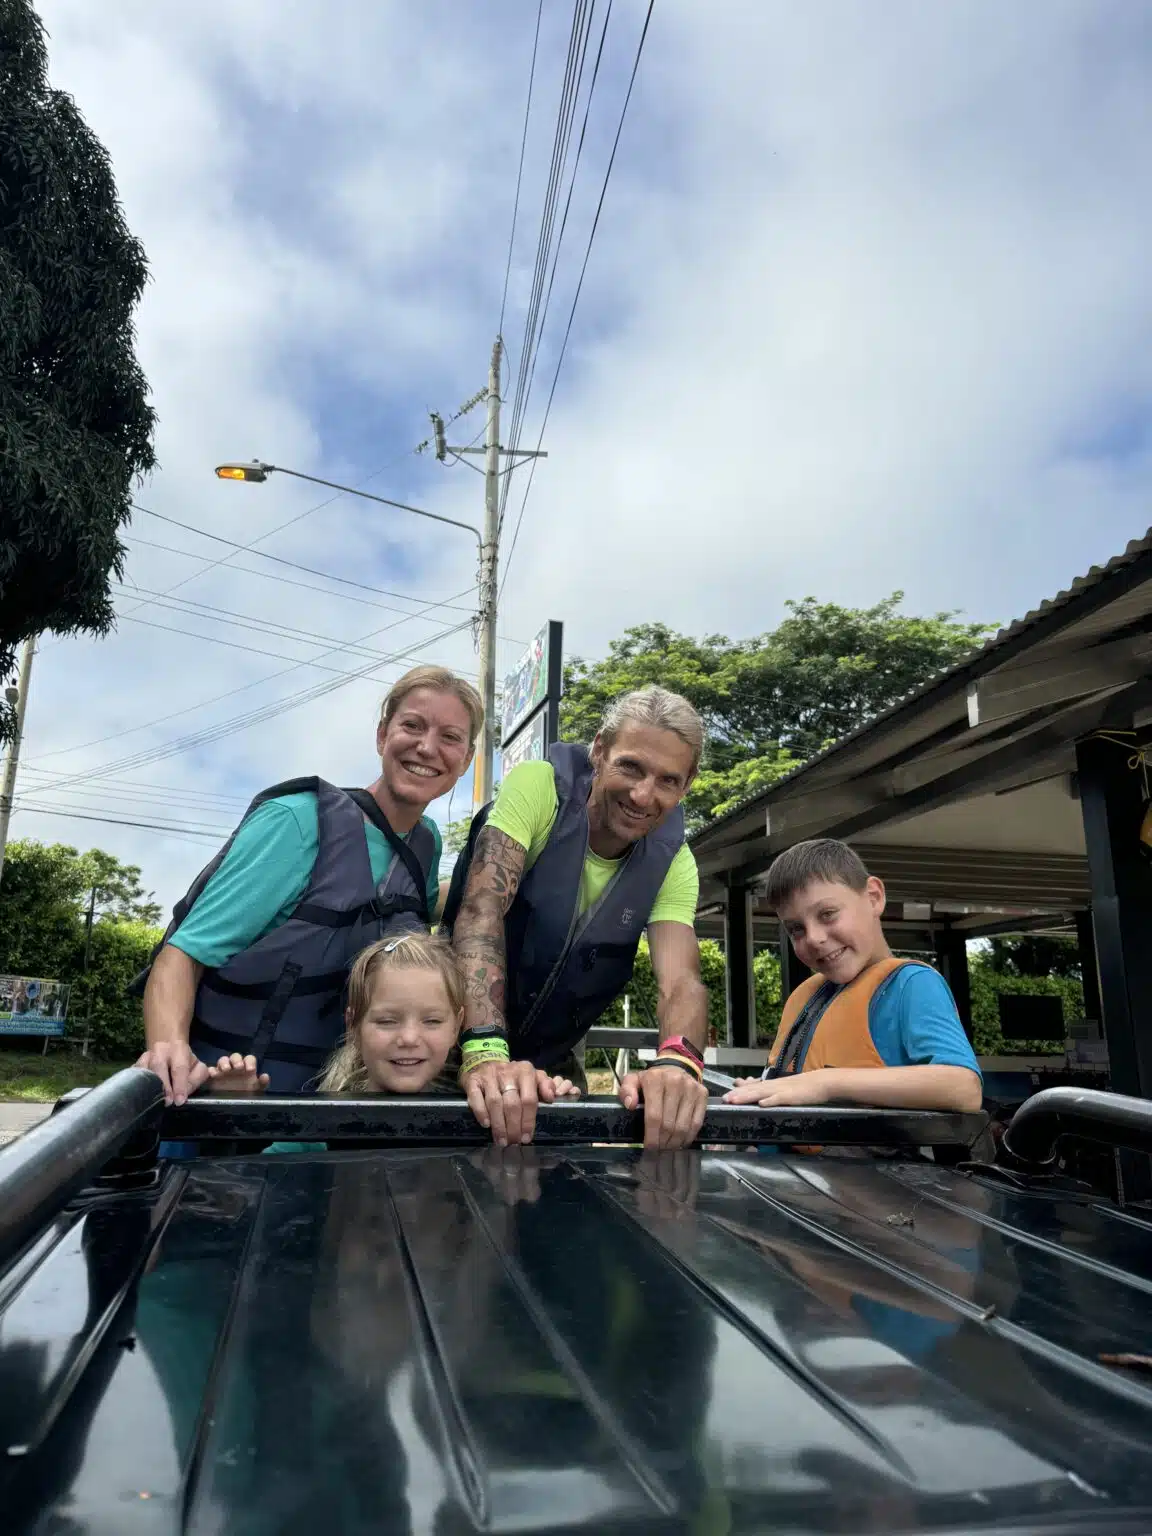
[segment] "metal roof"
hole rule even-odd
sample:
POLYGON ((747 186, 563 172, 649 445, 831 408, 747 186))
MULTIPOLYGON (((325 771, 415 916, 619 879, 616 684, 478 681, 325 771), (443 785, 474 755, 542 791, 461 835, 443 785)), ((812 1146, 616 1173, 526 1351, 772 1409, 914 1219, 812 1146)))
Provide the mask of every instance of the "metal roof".
POLYGON ((1152 1226, 1143 1217, 1070 1194, 1026 1191, 932 1165, 775 1155, 489 1148, 311 1153, 168 1164, 160 1185, 72 1207, 0 1279, 0 1422, 5 1433, 0 1489, 6 1535, 355 1536, 370 1533, 650 1535, 657 1533, 1108 1533, 1152 1528, 1152 1375, 1105 1364, 1102 1355, 1152 1353, 1152 1226))
POLYGON ((1082 611, 1111 596, 1111 588, 1127 590, 1136 582, 1152 579, 1152 537, 1151 528, 1141 538, 1130 541, 1123 552, 1072 581, 1071 585, 999 631, 962 661, 936 676, 765 790, 759 791, 694 833, 688 841, 695 847, 762 805, 816 767, 842 753, 865 738, 880 733, 891 722, 942 695, 964 686, 1032 644, 1039 644, 1055 628, 1074 624, 1082 611))

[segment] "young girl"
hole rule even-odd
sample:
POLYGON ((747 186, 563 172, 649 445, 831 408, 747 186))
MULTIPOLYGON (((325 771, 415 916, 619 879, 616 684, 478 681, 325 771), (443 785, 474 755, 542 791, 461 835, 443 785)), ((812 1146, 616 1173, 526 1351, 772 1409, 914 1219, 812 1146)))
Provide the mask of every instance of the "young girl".
MULTIPOLYGON (((454 1071, 446 1067, 464 1016, 464 981, 456 955, 446 940, 423 932, 378 941, 360 952, 348 977, 344 1040, 331 1057, 315 1087, 321 1093, 402 1094, 459 1092, 454 1071)), ((209 1074, 213 1091, 260 1092, 268 1087, 268 1074, 258 1074, 254 1056, 223 1056, 209 1074)), ((568 1079, 551 1078, 557 1097, 576 1097, 579 1092, 568 1079)), ((538 1088, 549 1074, 537 1072, 538 1088)))

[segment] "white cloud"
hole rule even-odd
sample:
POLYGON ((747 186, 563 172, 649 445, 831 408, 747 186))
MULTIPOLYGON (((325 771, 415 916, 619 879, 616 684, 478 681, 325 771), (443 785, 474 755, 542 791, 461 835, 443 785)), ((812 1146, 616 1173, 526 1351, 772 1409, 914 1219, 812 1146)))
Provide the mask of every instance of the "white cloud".
MULTIPOLYGON (((1006 621, 1143 531, 1150 475, 1148 439, 1121 458, 1098 450, 1117 420, 1146 421, 1151 384, 1148 161, 1152 132, 1152 40, 1145 10, 1125 4, 964 1, 755 5, 661 1, 655 17, 508 588, 502 631, 525 638, 548 616, 566 620, 570 648, 594 652, 629 624, 659 618, 685 630, 749 633, 773 623, 789 595, 869 602, 900 585, 914 604, 1006 621)), ((279 479, 260 489, 216 484, 210 465, 239 453, 359 481, 424 435, 426 404, 449 410, 482 383, 499 302, 535 8, 410 7, 349 0, 322 9, 243 0, 171 8, 121 0, 94 9, 45 0, 54 81, 70 91, 112 155, 128 219, 147 247, 154 277, 140 314, 140 349, 160 414, 160 472, 140 496, 146 506, 230 538, 250 539, 323 499, 320 490, 279 479)), ((32 769, 77 772, 164 743, 324 679, 306 669, 166 722, 162 717, 289 665, 125 623, 113 640, 44 645, 28 722, 32 769), (131 727, 135 734, 64 756, 54 750, 131 727)), ((307 707, 134 773, 178 793, 240 796, 286 775, 317 770, 344 781, 368 778, 377 686, 358 681, 307 707)), ((381 508, 342 500, 269 540, 269 551, 368 583, 437 598, 465 589, 474 572, 467 539, 381 508)), ((529 417, 533 440, 643 10, 619 10, 529 417)), ((180 587, 177 595, 328 636, 361 637, 397 616, 223 568, 180 587)), ((567 24, 557 11, 545 24, 507 335, 515 348, 527 290, 567 24)), ((210 849, 148 832, 26 815, 15 833, 97 842, 139 862, 165 900, 173 898, 210 849)), ((399 462, 369 488, 467 519, 480 518, 479 477, 420 459, 399 462)), ((161 592, 199 568, 193 560, 144 546, 143 539, 219 557, 228 551, 142 515, 128 568, 137 585, 161 592)), ((138 616, 296 657, 320 649, 166 613, 157 605, 138 616)), ((172 798, 167 814, 225 827, 240 802, 202 802, 172 798)), ((388 650, 434 633, 462 614, 401 626, 366 643, 388 650)), ((87 806, 162 812, 166 804, 91 786, 87 806)), ((467 635, 430 648, 469 671, 476 664, 467 635)))

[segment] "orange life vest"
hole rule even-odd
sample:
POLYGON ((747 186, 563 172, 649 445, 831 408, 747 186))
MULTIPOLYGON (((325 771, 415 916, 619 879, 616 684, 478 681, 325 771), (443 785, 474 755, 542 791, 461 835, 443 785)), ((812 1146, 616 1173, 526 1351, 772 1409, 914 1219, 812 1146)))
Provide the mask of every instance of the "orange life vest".
MULTIPOLYGON (((903 965, 923 963, 888 957, 869 966, 833 996, 817 1023, 800 1070, 807 1071, 830 1067, 841 1068, 882 1067, 886 1065, 873 1043, 869 1023, 869 1008, 872 998, 885 980, 903 965)), ((792 1029, 807 1004, 826 983, 825 978, 816 973, 791 993, 784 1006, 781 1023, 768 1058, 769 1067, 775 1065, 792 1029)))

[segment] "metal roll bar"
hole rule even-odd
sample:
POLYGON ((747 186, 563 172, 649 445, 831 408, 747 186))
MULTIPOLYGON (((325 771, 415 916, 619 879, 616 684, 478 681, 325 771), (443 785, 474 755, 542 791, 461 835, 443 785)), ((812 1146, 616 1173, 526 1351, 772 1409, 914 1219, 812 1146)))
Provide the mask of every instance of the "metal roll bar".
MULTIPOLYGON (((463 1100, 439 1098, 288 1096, 229 1097, 198 1097, 165 1111, 159 1131, 165 1140, 205 1142, 267 1140, 374 1142, 412 1146, 482 1145, 491 1139, 463 1100)), ((816 1107, 771 1109, 713 1104, 709 1107, 698 1141, 728 1144, 880 1145, 890 1147, 971 1146, 987 1126, 986 1116, 850 1107, 816 1107)), ((613 1099, 589 1099, 539 1106, 534 1139, 538 1145, 637 1144, 643 1141, 643 1112, 625 1110, 613 1099)))
POLYGON ((1010 1158, 1026 1164, 1040 1165, 1053 1162, 1060 1139, 1072 1137, 1100 1142, 1111 1146, 1152 1153, 1152 1101, 1099 1090, 1067 1086, 1042 1090, 1026 1101, 1016 1112, 1004 1135, 1003 1148, 1010 1158))
POLYGON ((129 1067, 72 1101, 62 1113, 52 1115, 0 1152, 0 1261, 7 1259, 64 1207, 76 1192, 95 1177, 137 1132, 157 1125, 163 1105, 163 1090, 159 1079, 149 1071, 129 1067))

